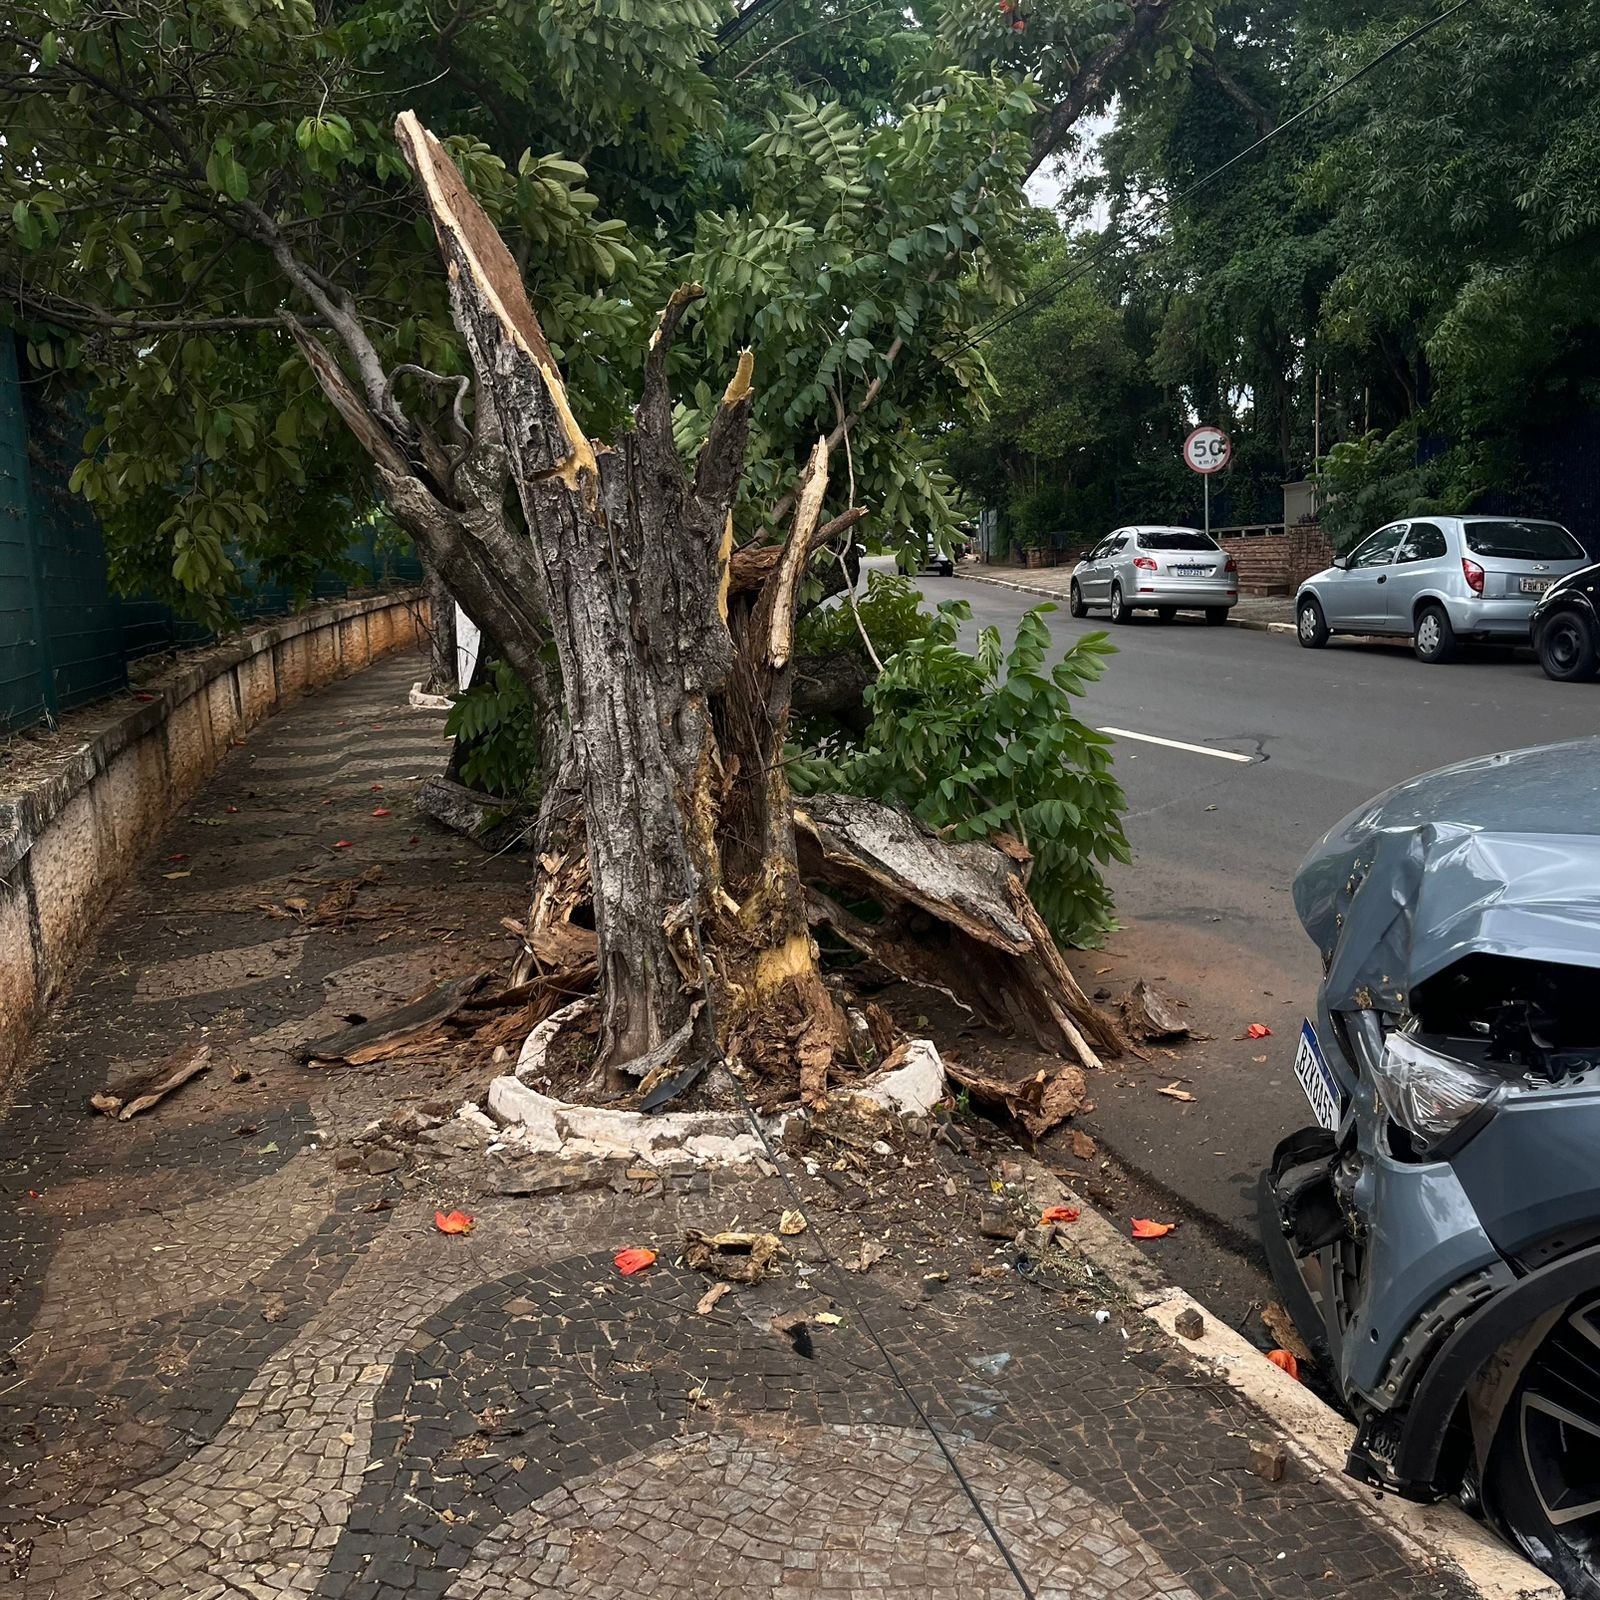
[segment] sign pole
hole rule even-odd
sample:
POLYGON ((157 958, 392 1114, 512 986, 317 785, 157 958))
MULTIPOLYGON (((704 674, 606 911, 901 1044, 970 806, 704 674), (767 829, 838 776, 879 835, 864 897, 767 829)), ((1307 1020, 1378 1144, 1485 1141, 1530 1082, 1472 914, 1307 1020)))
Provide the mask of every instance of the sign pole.
POLYGON ((1208 538, 1210 533, 1209 508, 1209 491, 1210 473, 1203 474, 1204 494, 1204 529, 1208 538))

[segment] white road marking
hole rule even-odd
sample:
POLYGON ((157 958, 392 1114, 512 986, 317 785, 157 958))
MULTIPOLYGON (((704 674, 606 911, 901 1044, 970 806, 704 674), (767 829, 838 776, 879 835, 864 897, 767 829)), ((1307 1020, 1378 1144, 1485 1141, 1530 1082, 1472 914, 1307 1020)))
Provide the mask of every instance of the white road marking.
POLYGON ((1127 739, 1242 763, 1250 763, 1254 758, 1248 755, 1207 746, 1169 739, 1108 726, 1100 729, 1102 733, 1121 739, 1127 739))

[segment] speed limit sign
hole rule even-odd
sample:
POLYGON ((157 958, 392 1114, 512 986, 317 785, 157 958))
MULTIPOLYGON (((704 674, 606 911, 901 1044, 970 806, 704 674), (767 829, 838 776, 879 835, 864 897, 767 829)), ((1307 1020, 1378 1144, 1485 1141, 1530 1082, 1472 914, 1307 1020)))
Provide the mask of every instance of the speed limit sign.
POLYGON ((1224 431, 1214 425, 1203 425, 1194 429, 1187 437, 1183 446, 1183 457, 1186 464, 1193 471, 1206 475, 1218 472, 1228 465, 1231 455, 1231 441, 1224 431))

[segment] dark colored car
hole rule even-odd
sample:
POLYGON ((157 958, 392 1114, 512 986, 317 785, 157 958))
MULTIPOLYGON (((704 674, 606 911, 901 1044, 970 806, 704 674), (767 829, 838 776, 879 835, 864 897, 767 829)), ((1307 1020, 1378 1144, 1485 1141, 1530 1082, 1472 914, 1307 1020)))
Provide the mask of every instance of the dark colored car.
POLYGON ((1579 681, 1593 679, 1600 670, 1600 562, 1567 574, 1546 591, 1530 618, 1531 640, 1546 676, 1558 681, 1579 681))
POLYGON ((1600 737, 1475 758, 1410 780, 1352 811, 1310 852, 1293 882, 1296 912, 1324 958, 1316 1018, 1304 1023, 1294 1067, 1316 1122, 1280 1143, 1262 1186, 1264 1240, 1284 1301, 1358 1426, 1347 1470, 1363 1482, 1419 1501, 1460 1492, 1572 1597, 1600 1599, 1600 737))

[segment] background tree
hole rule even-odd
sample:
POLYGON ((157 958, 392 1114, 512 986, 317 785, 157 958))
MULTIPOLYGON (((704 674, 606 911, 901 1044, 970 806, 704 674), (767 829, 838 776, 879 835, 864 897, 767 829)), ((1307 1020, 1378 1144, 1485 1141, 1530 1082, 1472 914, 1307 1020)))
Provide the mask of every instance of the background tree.
MULTIPOLYGON (((1596 521, 1600 430, 1595 304, 1582 287, 1598 214, 1592 161, 1600 64, 1600 14, 1593 3, 1486 0, 1406 48, 1304 122, 1189 194, 1198 180, 1436 13, 1400 0, 1360 8, 1255 1, 1215 9, 1213 39, 1194 48, 1161 94, 1126 95, 1071 202, 1108 205, 1095 281, 1126 319, 1129 358, 1180 406, 1182 422, 1219 421, 1233 432, 1236 452, 1214 511, 1230 521, 1276 521, 1281 480, 1323 469, 1326 526, 1341 544, 1395 514, 1425 508, 1541 511, 1566 518, 1581 534, 1596 521)), ((998 335, 1021 369, 1057 358, 1056 335, 1041 312, 998 335)), ((1154 485, 1121 515, 1170 515, 1154 485)), ((1134 446, 1152 474, 1169 448, 1163 438, 1134 446)), ((1015 450, 1023 447, 1000 396, 994 416, 1015 450)), ((958 453, 962 486, 993 496, 958 453)), ((1082 483, 1059 466, 1045 475, 1057 490, 1082 483)), ((1108 460, 1095 469, 1107 489, 1126 472, 1108 460)))

